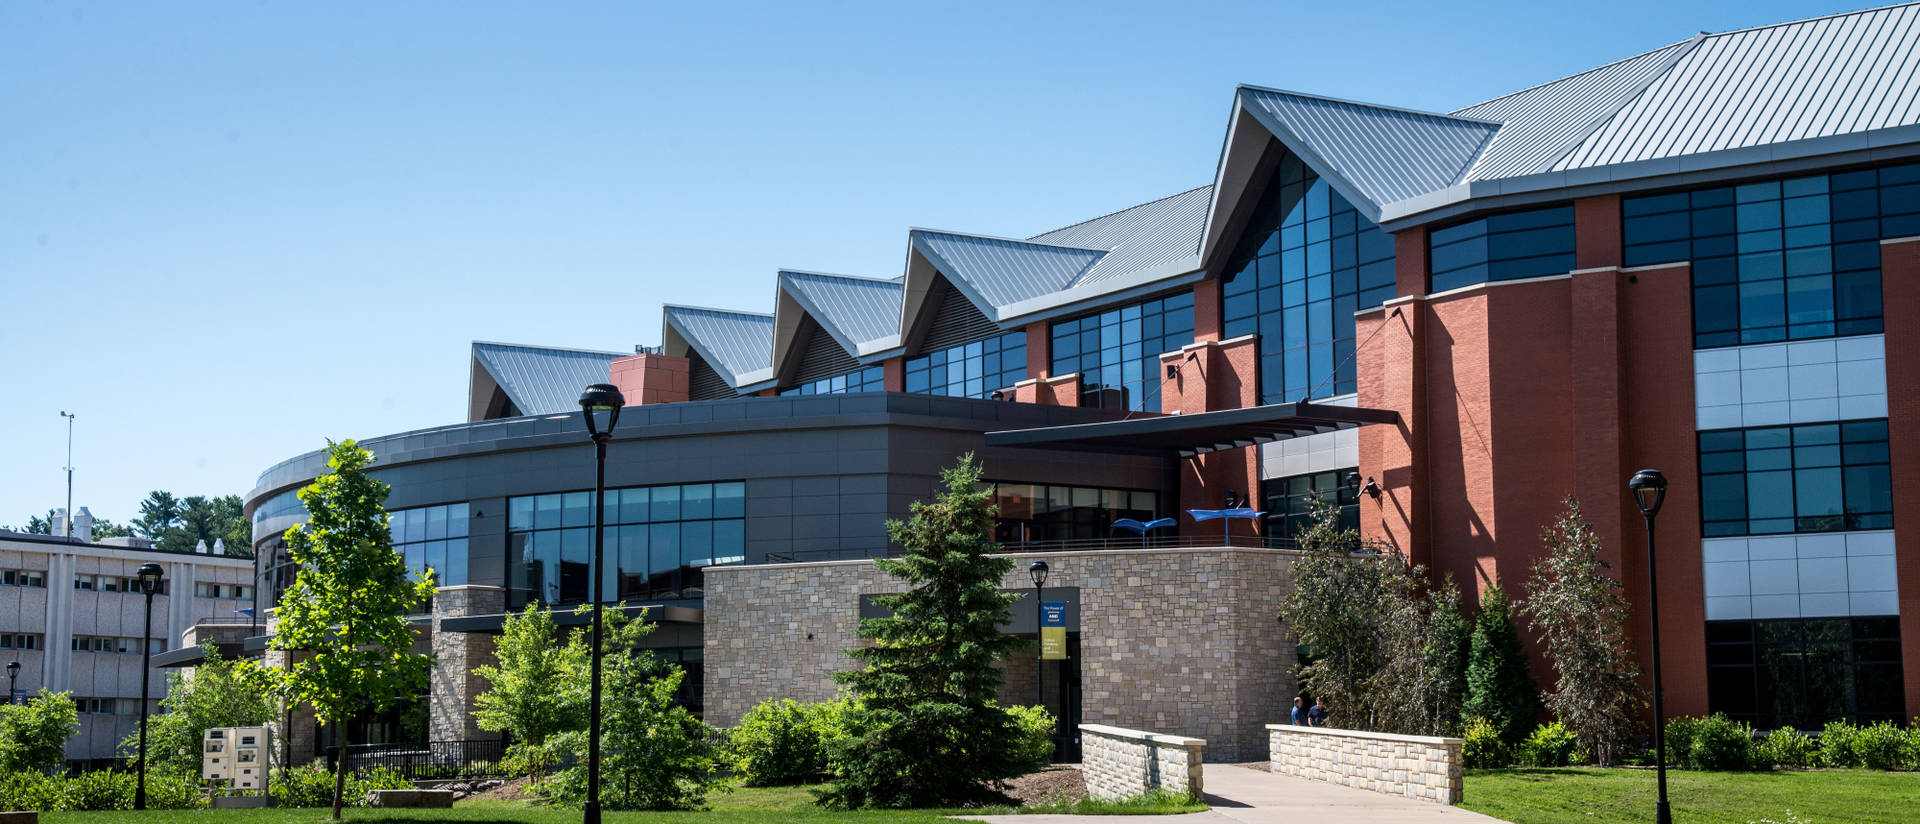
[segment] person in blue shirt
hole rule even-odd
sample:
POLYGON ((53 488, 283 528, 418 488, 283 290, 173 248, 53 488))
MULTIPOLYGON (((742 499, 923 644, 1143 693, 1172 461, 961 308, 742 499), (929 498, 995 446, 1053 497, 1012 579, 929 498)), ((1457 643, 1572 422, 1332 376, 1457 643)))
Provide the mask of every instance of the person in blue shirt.
POLYGON ((1302 697, 1296 697, 1293 703, 1293 707, 1291 713, 1291 721, 1293 725, 1299 726, 1303 726, 1307 725, 1307 714, 1302 697))
POLYGON ((1327 727, 1329 714, 1324 704, 1324 699, 1316 698, 1315 704, 1307 713, 1308 726, 1327 727))

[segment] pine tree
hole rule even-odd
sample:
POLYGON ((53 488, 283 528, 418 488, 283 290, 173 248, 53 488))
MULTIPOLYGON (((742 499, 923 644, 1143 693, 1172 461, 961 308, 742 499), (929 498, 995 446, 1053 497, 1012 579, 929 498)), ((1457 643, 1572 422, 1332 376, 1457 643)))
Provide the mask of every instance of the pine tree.
POLYGON ((1578 501, 1569 497, 1563 517, 1542 532, 1547 555, 1535 564, 1521 612, 1528 618, 1530 628, 1541 633, 1545 652, 1557 672, 1557 684, 1546 703, 1561 722, 1578 736, 1583 750, 1598 764, 1610 764, 1639 731, 1638 712, 1643 705, 1638 668, 1632 660, 1626 629, 1628 607, 1619 581, 1608 573, 1609 566, 1600 558, 1601 540, 1582 516, 1578 501))
POLYGON ((1020 775, 1040 766, 1021 754, 1022 732, 1013 717, 995 702, 1003 676, 997 662, 1027 643, 999 631, 1018 596, 1001 591, 1002 578, 1014 568, 1012 559, 990 557, 995 512, 988 493, 979 483, 981 468, 970 453, 942 475, 946 489, 933 503, 914 502, 909 522, 889 521, 889 536, 906 549, 902 558, 877 560, 875 566, 908 584, 907 592, 876 599, 892 615, 861 621, 861 635, 875 644, 847 652, 866 667, 836 674, 863 702, 849 717, 850 737, 835 746, 836 777, 825 802, 848 808, 958 806, 999 796, 988 784, 1020 775))
POLYGON ((1467 694, 1462 718, 1484 718, 1500 730, 1502 739, 1512 744, 1522 741, 1537 724, 1541 711, 1539 693, 1523 651, 1510 600, 1497 580, 1482 598, 1480 610, 1475 620, 1467 676, 1467 694))

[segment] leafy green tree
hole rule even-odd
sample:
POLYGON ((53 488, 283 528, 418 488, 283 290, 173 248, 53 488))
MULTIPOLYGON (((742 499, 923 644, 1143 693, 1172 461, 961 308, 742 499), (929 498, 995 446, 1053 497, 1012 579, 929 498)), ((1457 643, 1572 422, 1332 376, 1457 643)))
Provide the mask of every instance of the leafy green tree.
POLYGON ((1542 533, 1547 555, 1534 565, 1527 596, 1519 607, 1533 631, 1540 633, 1547 657, 1558 675, 1555 691, 1547 696, 1546 705, 1578 738, 1582 749, 1598 764, 1607 765, 1627 749, 1639 731, 1638 713, 1644 703, 1639 683, 1639 671, 1632 659, 1627 634, 1628 607, 1619 581, 1607 571, 1611 568, 1600 556, 1601 538, 1583 518, 1577 499, 1568 498, 1564 515, 1542 533))
POLYGON ((125 525, 117 524, 106 518, 97 518, 94 522, 91 529, 91 536, 93 540, 98 541, 102 539, 118 537, 128 537, 133 535, 132 527, 125 525))
POLYGON ((64 744, 79 728, 77 708, 69 692, 51 692, 42 686, 37 695, 20 704, 0 704, 0 775, 16 772, 52 773, 65 767, 64 744))
POLYGON ((1464 719, 1484 718, 1500 730, 1502 740, 1511 746, 1520 744, 1538 723, 1541 710, 1539 693, 1523 651, 1511 603, 1497 579, 1482 598, 1472 634, 1467 679, 1467 694, 1463 710, 1464 719))
POLYGON ((514 755, 536 778, 544 773, 550 738, 558 733, 586 729, 589 650, 584 631, 575 629, 562 641, 548 607, 531 603, 521 614, 508 614, 496 646, 497 666, 475 667, 475 673, 488 681, 491 687, 476 698, 475 717, 481 729, 506 732, 513 742, 514 755))
POLYGON ((1002 578, 1014 567, 1012 559, 991 557, 995 510, 980 480, 981 466, 968 454, 942 475, 946 490, 932 502, 914 502, 908 522, 888 521, 889 537, 906 549, 902 558, 877 560, 875 566, 907 584, 906 592, 876 599, 891 615, 861 620, 860 633, 874 645, 847 651, 865 668, 835 674, 862 702, 850 715, 851 736, 835 746, 836 776, 825 802, 851 808, 955 806, 999 796, 989 785, 1042 766, 1024 753, 1020 722, 995 702, 1003 675, 996 663, 1028 642, 1001 633, 1015 595, 1001 591, 1002 578))
MULTIPOLYGON (((386 502, 390 486, 365 474, 374 456, 351 439, 329 444, 328 471, 297 493, 310 515, 308 522, 288 529, 284 536, 286 553, 299 572, 280 603, 272 648, 296 653, 285 670, 262 670, 284 700, 310 705, 321 724, 340 726, 344 751, 348 722, 362 712, 378 712, 410 699, 426 682, 431 656, 409 653, 415 637, 406 617, 435 591, 431 576, 412 582, 402 556, 391 546, 386 502)), ((348 758, 340 758, 336 775, 332 819, 339 820, 348 758)))
POLYGON ((139 506, 140 517, 134 522, 142 537, 154 540, 158 540, 165 536, 166 532, 179 522, 181 514, 181 504, 172 493, 162 490, 152 490, 139 506))
POLYGON ((30 534, 37 534, 48 535, 52 534, 52 525, 58 520, 56 510, 49 509, 44 519, 38 516, 30 516, 25 528, 20 531, 30 534))
MULTIPOLYGON (((252 675, 253 661, 224 659, 211 641, 201 643, 207 657, 189 676, 177 671, 167 673, 168 690, 161 702, 161 713, 149 719, 148 750, 151 771, 197 776, 201 767, 201 747, 205 731, 210 728, 259 725, 274 719, 274 706, 268 696, 262 693, 252 675)), ((137 766, 138 730, 119 743, 122 753, 137 766)))
MULTIPOLYGON (((676 699, 685 671, 641 646, 655 627, 642 616, 628 619, 620 605, 602 608, 604 629, 602 652, 604 687, 601 732, 601 804, 605 810, 682 810, 698 808, 716 780, 717 751, 713 729, 697 719, 676 699)), ((552 799, 565 804, 582 804, 585 799, 589 735, 578 729, 558 735, 558 745, 575 753, 575 764, 557 775, 545 786, 552 799)))
POLYGON ((251 557, 251 525, 242 513, 243 503, 237 494, 219 497, 189 496, 180 501, 177 525, 165 528, 158 547, 169 551, 191 552, 200 541, 211 547, 218 541, 223 541, 227 555, 251 557))

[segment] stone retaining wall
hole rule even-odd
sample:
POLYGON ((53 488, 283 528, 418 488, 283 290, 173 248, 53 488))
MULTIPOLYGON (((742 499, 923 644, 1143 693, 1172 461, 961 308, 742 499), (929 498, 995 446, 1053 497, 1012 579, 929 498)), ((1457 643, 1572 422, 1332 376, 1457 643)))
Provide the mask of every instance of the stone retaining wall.
POLYGON ((1084 724, 1079 727, 1082 738, 1082 770, 1089 797, 1105 800, 1118 800, 1137 797, 1157 788, 1173 793, 1198 797, 1203 790, 1202 756, 1205 740, 1165 735, 1101 725, 1084 724))
POLYGON ((1462 739, 1397 735, 1351 730, 1270 724, 1270 766, 1272 773, 1307 778, 1380 793, 1447 804, 1458 804, 1462 798, 1462 739))

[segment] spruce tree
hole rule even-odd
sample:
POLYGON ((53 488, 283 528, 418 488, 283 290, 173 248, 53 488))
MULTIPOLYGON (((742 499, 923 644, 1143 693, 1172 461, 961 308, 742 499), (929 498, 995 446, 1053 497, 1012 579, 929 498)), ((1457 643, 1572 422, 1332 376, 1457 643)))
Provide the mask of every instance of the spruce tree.
POLYGON ((1467 695, 1463 709, 1463 719, 1484 718, 1500 730, 1502 739, 1512 745, 1523 740, 1537 724, 1541 711, 1539 693, 1522 648, 1510 600, 1496 580, 1483 598, 1473 629, 1467 675, 1467 695))
POLYGON ((1041 765, 1021 753, 1022 732, 1012 715, 995 703, 1003 676, 997 662, 1028 643, 1000 632, 1018 596, 1001 591, 1002 579, 1015 567, 1012 559, 989 557, 999 547, 991 540, 995 511, 972 454, 942 474, 946 490, 930 503, 914 502, 908 522, 889 521, 889 536, 906 550, 900 558, 876 560, 876 566, 908 585, 904 593, 876 599, 891 615, 861 621, 861 635, 875 643, 847 653, 866 666, 835 675, 861 699, 849 719, 850 737, 835 745, 836 776, 824 802, 849 808, 958 806, 999 797, 990 783, 1018 776, 1041 765))

